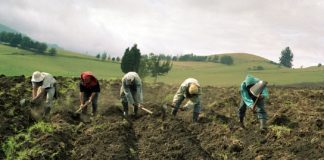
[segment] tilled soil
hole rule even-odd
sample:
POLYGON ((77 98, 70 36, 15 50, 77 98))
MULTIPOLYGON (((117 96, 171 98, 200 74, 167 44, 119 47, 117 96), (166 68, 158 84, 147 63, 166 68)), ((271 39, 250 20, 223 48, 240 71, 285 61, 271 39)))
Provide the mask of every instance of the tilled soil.
MULTIPOLYGON (((60 96, 51 112, 51 117, 47 123, 53 125, 54 131, 50 133, 34 131, 30 133, 32 138, 28 140, 19 139, 24 142, 26 148, 38 147, 43 149, 32 154, 27 154, 26 159, 196 159, 312 159, 324 159, 324 130, 324 92, 323 88, 279 87, 269 86, 270 98, 266 103, 266 109, 268 113, 268 130, 264 132, 259 131, 259 123, 252 111, 247 111, 245 123, 246 129, 239 128, 236 112, 240 101, 240 96, 237 87, 231 87, 221 88, 209 86, 203 88, 202 102, 203 110, 198 123, 191 123, 192 111, 180 112, 176 117, 170 116, 170 108, 162 110, 162 104, 171 100, 178 86, 171 86, 163 84, 144 84, 144 107, 153 111, 152 115, 140 110, 139 115, 135 117, 131 115, 127 118, 122 117, 121 105, 119 99, 120 81, 100 81, 102 91, 99 98, 99 114, 93 117, 89 115, 75 116, 74 112, 79 106, 78 95, 77 78, 70 78, 58 77, 60 96)), ((30 77, 19 76, 11 77, 0 76, 0 130, 0 143, 4 144, 9 138, 26 132, 33 124, 37 123, 30 114, 30 108, 19 106, 19 100, 31 96, 30 77)), ((0 149, 0 159, 5 159, 4 149, 0 149)), ((16 151, 22 151, 25 149, 21 146, 16 151)))

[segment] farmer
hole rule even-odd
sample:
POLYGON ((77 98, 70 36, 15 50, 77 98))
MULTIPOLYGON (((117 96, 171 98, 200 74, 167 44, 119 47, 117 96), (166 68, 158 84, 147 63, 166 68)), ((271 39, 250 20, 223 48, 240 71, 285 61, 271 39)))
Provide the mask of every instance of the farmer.
POLYGON ((97 102, 100 90, 100 86, 98 81, 94 75, 90 72, 88 71, 84 71, 86 72, 82 72, 80 77, 81 79, 80 84, 79 82, 80 94, 80 107, 83 108, 82 111, 82 113, 86 114, 87 112, 87 107, 91 102, 92 106, 92 114, 94 117, 97 113, 97 102))
POLYGON ((44 117, 48 115, 50 112, 52 106, 52 102, 56 93, 56 91, 55 87, 56 81, 52 75, 48 73, 44 72, 34 71, 36 72, 33 72, 31 80, 32 84, 32 98, 31 102, 33 103, 37 102, 46 95, 46 105, 44 111, 44 117))
POLYGON ((173 99, 173 103, 172 104, 174 107, 172 111, 172 115, 176 116, 181 104, 185 98, 188 98, 189 100, 185 105, 185 106, 180 109, 185 110, 187 110, 193 106, 193 122, 197 122, 198 120, 199 114, 201 110, 200 96, 201 94, 201 88, 197 80, 193 78, 188 78, 181 84, 173 99))
POLYGON ((245 79, 242 83, 240 88, 241 100, 240 106, 238 112, 240 124, 242 128, 245 128, 244 123, 244 119, 247 106, 248 107, 253 110, 252 111, 257 113, 257 116, 260 122, 260 127, 261 131, 266 129, 266 124, 267 114, 264 107, 264 98, 268 98, 268 91, 266 87, 263 89, 258 99, 249 89, 257 83, 261 81, 261 80, 250 75, 247 75, 245 79), (256 106, 254 111, 253 107, 256 102, 256 106))
POLYGON ((122 85, 120 90, 121 100, 123 107, 123 113, 126 118, 128 115, 128 108, 130 105, 133 109, 134 116, 136 117, 138 112, 138 107, 142 107, 140 105, 143 101, 142 87, 142 83, 140 78, 138 74, 135 72, 127 72, 122 79, 122 85))

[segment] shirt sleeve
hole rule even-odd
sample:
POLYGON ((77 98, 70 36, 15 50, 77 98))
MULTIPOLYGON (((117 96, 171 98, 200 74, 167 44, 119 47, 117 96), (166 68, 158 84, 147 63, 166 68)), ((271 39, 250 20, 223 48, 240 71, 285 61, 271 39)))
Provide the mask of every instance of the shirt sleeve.
POLYGON ((240 93, 241 91, 241 96, 244 102, 248 107, 252 107, 253 103, 254 103, 252 99, 249 95, 248 91, 244 83, 241 85, 240 93))
POLYGON ((134 104, 134 100, 129 87, 130 86, 126 85, 126 80, 123 80, 122 85, 122 89, 128 102, 128 103, 133 104, 134 104))
POLYGON ((82 84, 82 82, 79 83, 80 92, 85 92, 85 88, 82 84))
POLYGON ((180 86, 175 95, 173 99, 173 103, 177 102, 182 96, 184 96, 185 91, 186 87, 184 86, 180 86))

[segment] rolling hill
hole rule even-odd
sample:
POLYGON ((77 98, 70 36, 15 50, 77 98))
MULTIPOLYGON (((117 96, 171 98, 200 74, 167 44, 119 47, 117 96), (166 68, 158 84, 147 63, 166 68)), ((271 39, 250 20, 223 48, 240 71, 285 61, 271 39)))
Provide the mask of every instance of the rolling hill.
MULTIPOLYGON (((271 84, 276 85, 291 84, 309 82, 323 82, 324 78, 324 72, 323 67, 319 67, 300 69, 290 69, 282 67, 282 68, 266 59, 252 54, 240 53, 233 53, 231 54, 225 54, 232 56, 234 60, 234 64, 230 66, 218 63, 210 62, 173 62, 173 68, 167 75, 158 77, 158 82, 162 82, 170 84, 180 84, 185 78, 192 77, 198 79, 203 86, 209 85, 222 86, 239 86, 247 74, 251 74, 268 81, 271 84), (261 66, 263 69, 256 69, 261 66)), ((38 55, 31 52, 3 45, 0 45, 0 74, 11 76, 16 75, 30 75, 36 70, 45 71, 57 76, 78 77, 81 72, 87 70, 91 71, 100 78, 105 79, 120 79, 123 74, 121 71, 119 63, 106 61, 99 61, 93 57, 73 52, 60 49, 58 51, 58 55, 53 57, 49 56, 38 55)), ((149 82, 153 82, 153 78, 147 76, 144 81, 149 82)))

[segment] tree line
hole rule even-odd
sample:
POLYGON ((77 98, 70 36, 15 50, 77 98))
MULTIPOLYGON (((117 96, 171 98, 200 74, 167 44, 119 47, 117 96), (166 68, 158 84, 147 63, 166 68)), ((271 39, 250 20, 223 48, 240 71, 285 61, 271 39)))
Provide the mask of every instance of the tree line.
POLYGON ((57 52, 55 48, 50 48, 48 52, 46 52, 48 48, 47 44, 45 43, 32 40, 30 37, 22 35, 21 33, 2 32, 0 34, 0 42, 4 44, 7 44, 13 47, 18 47, 22 49, 28 50, 39 54, 46 54, 46 53, 53 56, 54 54, 55 56, 57 52))
POLYGON ((115 57, 112 57, 105 52, 101 53, 98 53, 95 57, 99 60, 106 61, 104 60, 116 62, 120 62, 121 58, 119 56, 115 57))
POLYGON ((163 55, 165 54, 160 55, 163 60, 169 60, 169 59, 173 61, 192 61, 205 62, 209 62, 220 63, 228 65, 232 65, 234 62, 233 58, 231 56, 227 55, 220 56, 220 59, 218 55, 205 56, 201 56, 190 53, 191 54, 187 54, 176 56, 172 56, 174 57, 163 55))

